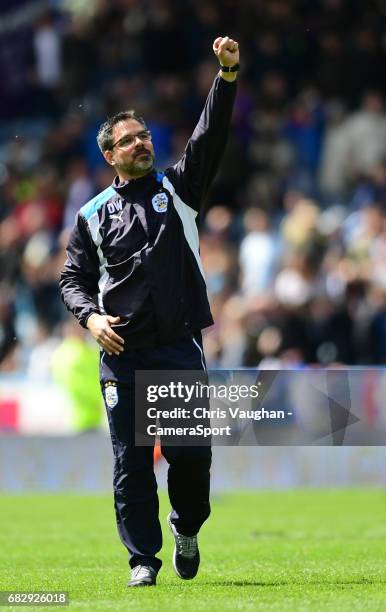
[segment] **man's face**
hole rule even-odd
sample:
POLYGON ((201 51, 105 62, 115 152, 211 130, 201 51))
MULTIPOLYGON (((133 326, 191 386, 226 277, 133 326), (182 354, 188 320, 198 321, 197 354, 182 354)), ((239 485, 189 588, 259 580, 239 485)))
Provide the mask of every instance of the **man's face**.
POLYGON ((111 164, 115 169, 119 177, 123 179, 139 178, 152 170, 154 163, 154 149, 152 144, 150 135, 143 125, 134 119, 129 119, 117 123, 113 128, 113 147, 109 150, 104 152, 104 156, 107 162, 111 164))

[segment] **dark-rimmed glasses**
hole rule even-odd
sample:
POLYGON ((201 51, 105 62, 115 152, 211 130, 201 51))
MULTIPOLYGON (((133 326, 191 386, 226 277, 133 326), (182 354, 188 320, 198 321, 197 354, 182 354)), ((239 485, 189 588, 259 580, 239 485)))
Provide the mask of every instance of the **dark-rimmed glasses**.
POLYGON ((129 134, 123 137, 116 142, 110 147, 110 151, 117 146, 124 148, 128 148, 134 144, 137 138, 142 142, 146 142, 151 140, 151 135, 150 131, 146 130, 142 130, 142 131, 135 134, 129 134))

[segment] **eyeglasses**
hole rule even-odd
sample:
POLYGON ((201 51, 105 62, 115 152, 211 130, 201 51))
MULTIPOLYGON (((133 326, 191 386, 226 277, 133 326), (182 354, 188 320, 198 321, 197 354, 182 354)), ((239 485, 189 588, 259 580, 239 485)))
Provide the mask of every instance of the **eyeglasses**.
POLYGON ((110 148, 110 150, 117 146, 123 148, 128 148, 132 146, 135 142, 137 138, 142 142, 146 142, 151 140, 151 134, 148 130, 144 130, 136 134, 129 134, 123 137, 112 145, 110 148))

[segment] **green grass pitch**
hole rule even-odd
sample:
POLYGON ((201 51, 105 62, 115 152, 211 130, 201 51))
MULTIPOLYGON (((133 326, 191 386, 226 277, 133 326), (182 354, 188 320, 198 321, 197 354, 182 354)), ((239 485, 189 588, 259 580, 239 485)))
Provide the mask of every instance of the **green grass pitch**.
MULTIPOLYGON (((158 577, 157 588, 127 589, 128 570, 126 553, 116 534, 111 495, 25 495, 0 497, 0 589, 25 591, 60 590, 70 591, 70 607, 61 610, 150 610, 154 611, 189 610, 295 610, 386 611, 386 491, 378 489, 339 490, 302 490, 279 492, 241 492, 212 497, 212 516, 200 532, 201 570, 194 581, 182 581, 175 576, 171 565, 172 537, 165 525, 165 518, 169 509, 165 493, 161 495, 161 517, 164 533, 164 546, 160 555, 164 564, 158 577)), ((47 605, 43 610, 59 609, 47 605)))

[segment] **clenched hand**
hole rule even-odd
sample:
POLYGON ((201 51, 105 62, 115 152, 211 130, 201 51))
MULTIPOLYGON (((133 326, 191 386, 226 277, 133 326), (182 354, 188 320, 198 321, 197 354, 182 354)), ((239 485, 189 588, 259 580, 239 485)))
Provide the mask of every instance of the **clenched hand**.
POLYGON ((213 44, 213 50, 220 64, 227 67, 231 67, 239 63, 239 46, 237 42, 230 38, 226 36, 227 37, 220 37, 216 38, 213 44))

